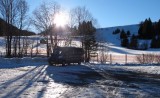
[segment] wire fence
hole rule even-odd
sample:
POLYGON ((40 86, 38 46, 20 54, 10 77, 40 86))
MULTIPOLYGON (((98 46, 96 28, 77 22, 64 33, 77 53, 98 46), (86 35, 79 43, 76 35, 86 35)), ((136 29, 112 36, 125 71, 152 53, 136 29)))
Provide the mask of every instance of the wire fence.
POLYGON ((96 62, 106 63, 113 64, 117 64, 115 63, 121 64, 134 63, 138 63, 137 59, 136 61, 137 55, 129 54, 106 54, 108 55, 104 55, 103 57, 99 55, 94 57, 91 57, 91 61, 96 62))
POLYGON ((111 54, 105 55, 101 56, 103 55, 98 55, 97 57, 93 57, 92 56, 91 61, 96 62, 104 63, 115 64, 160 64, 160 54, 150 53, 146 54, 111 54))
MULTIPOLYGON (((21 55, 21 57, 47 57, 47 54, 45 53, 28 53, 21 55)), ((6 55, 6 53, 4 52, 0 52, 0 57, 5 57, 6 55)), ((17 56, 18 56, 18 55, 17 54, 17 56)), ((15 57, 16 57, 16 56, 15 55, 15 57)))
POLYGON ((115 64, 116 63, 121 64, 134 63, 138 63, 136 59, 137 55, 127 54, 120 54, 118 55, 114 54, 110 54, 108 60, 111 64, 115 64))

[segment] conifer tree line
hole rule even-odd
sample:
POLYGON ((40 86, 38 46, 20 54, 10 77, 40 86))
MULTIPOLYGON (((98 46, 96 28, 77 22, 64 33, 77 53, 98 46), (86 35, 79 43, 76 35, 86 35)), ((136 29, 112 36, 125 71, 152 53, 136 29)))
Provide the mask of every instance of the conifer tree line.
POLYGON ((141 39, 147 39, 151 40, 151 42, 150 47, 153 48, 160 48, 160 20, 156 22, 152 22, 150 18, 147 19, 143 22, 140 23, 140 27, 138 31, 138 38, 141 39))
POLYGON ((151 42, 150 47, 153 48, 160 48, 160 20, 156 22, 152 22, 150 18, 148 19, 147 19, 143 22, 140 23, 140 27, 138 31, 138 35, 139 39, 147 39, 151 40, 151 42))
POLYGON ((138 32, 138 37, 141 39, 151 39, 157 36, 160 36, 160 20, 157 22, 152 22, 150 18, 148 19, 147 19, 143 22, 141 22, 139 26, 140 26, 138 32))
POLYGON ((114 32, 113 30, 113 34, 119 34, 121 42, 121 46, 124 47, 134 49, 140 49, 145 50, 149 48, 147 47, 150 46, 150 48, 160 48, 160 20, 157 22, 152 22, 150 18, 149 18, 147 19, 143 22, 142 21, 139 25, 138 35, 134 35, 133 33, 132 36, 130 31, 127 31, 126 33, 126 31, 122 29, 121 31, 118 27, 114 32), (150 45, 147 44, 149 43, 145 42, 141 43, 143 44, 139 44, 138 40, 140 39, 145 40, 151 40, 151 41, 150 45))

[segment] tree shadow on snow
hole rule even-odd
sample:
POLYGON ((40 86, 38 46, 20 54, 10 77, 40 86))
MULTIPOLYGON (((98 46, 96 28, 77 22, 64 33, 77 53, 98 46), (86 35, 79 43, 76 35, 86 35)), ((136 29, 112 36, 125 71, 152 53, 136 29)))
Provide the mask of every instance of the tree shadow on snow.
MULTIPOLYGON (((0 93, 2 93, 3 91, 4 95, 0 96, 2 98, 16 98, 24 94, 25 92, 28 97, 29 93, 28 91, 28 93, 26 92, 29 88, 33 86, 34 83, 40 80, 41 80, 41 76, 42 78, 46 78, 44 77, 46 76, 42 77, 45 72, 45 65, 41 66, 38 66, 30 70, 23 74, 10 79, 10 80, 7 81, 1 84, 0 85, 0 89, 1 89, 0 93)), ((37 96, 40 96, 37 98, 40 98, 43 94, 43 92, 39 94, 42 94, 37 96)))
POLYGON ((47 65, 48 64, 47 59, 48 58, 37 58, 39 57, 35 58, 31 58, 29 57, 27 58, 0 58, 0 69, 7 69, 5 68, 9 69, 22 67, 29 66, 36 66, 47 65))
POLYGON ((91 83, 95 83, 97 80, 102 79, 102 75, 99 74, 99 73, 92 69, 86 66, 82 65, 70 65, 68 66, 48 66, 46 69, 48 76, 53 79, 54 82, 56 82, 69 85, 74 86, 81 86, 86 85, 91 83))

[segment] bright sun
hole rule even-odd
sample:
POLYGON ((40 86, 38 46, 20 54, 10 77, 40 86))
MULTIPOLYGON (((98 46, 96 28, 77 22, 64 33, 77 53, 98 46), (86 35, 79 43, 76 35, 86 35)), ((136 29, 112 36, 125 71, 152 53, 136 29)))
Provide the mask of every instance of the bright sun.
POLYGON ((68 23, 69 17, 67 16, 70 16, 66 13, 61 13, 63 12, 56 14, 55 16, 54 23, 55 23, 57 27, 63 27, 68 23))

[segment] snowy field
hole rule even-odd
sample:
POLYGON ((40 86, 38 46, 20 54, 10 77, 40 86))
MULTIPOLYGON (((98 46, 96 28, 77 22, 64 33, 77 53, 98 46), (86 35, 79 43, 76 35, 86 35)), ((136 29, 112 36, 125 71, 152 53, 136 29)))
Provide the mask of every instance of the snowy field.
POLYGON ((160 76, 159 78, 160 70, 160 66, 143 65, 139 66, 135 65, 115 65, 92 64, 72 65, 63 67, 59 66, 49 66, 46 58, 34 58, 12 59, 8 59, 0 58, 0 98, 129 98, 156 98, 160 97, 160 76))

